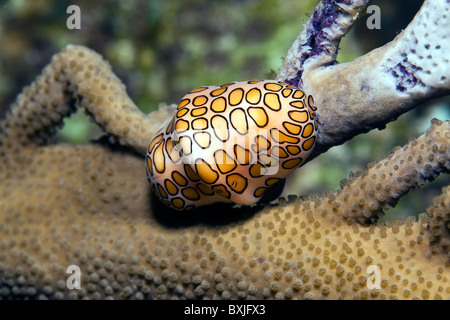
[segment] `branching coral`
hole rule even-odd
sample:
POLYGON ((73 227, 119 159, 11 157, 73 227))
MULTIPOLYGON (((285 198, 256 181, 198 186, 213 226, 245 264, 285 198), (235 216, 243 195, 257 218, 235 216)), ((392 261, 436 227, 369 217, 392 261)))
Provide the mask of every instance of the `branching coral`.
MULTIPOLYGON (((449 171, 449 140, 449 131, 445 130, 422 136, 417 139, 411 139, 409 143, 402 148, 397 147, 387 158, 369 165, 369 170, 365 172, 359 172, 341 183, 342 191, 337 197, 337 202, 348 202, 350 198, 354 201, 351 212, 344 213, 344 217, 354 219, 362 223, 375 220, 391 206, 395 206, 401 196, 411 190, 425 185, 427 181, 433 181, 440 173, 449 171)), ((440 125, 440 120, 433 120, 434 125, 440 125)))
POLYGON ((348 31, 357 14, 368 1, 347 1, 345 5, 337 4, 332 1, 322 1, 300 35, 290 49, 283 65, 279 70, 278 79, 283 79, 290 83, 297 84, 314 97, 318 110, 319 133, 318 142, 314 154, 319 154, 331 147, 343 143, 355 135, 376 128, 382 128, 403 113, 412 109, 425 100, 449 94, 450 88, 450 64, 446 52, 450 50, 448 38, 450 8, 447 1, 426 1, 412 22, 391 42, 360 57, 349 63, 337 64, 335 60, 339 41, 344 32, 348 31), (332 12, 331 18, 323 19, 324 12, 332 12))
POLYGON ((74 107, 75 102, 79 102, 98 124, 111 136, 120 137, 121 144, 133 147, 144 155, 150 140, 162 124, 172 116, 174 108, 170 106, 147 115, 143 114, 129 98, 121 81, 112 73, 110 65, 97 54, 91 50, 80 46, 69 46, 62 52, 54 56, 50 65, 46 67, 42 73, 31 86, 26 88, 13 105, 8 118, 3 125, 3 143, 7 149, 16 149, 8 153, 13 154, 18 149, 32 145, 42 145, 50 135, 54 133, 54 127, 61 123, 63 117, 69 115, 74 107))
MULTIPOLYGON (((435 120, 428 131, 401 148, 396 148, 388 157, 370 165, 368 170, 352 175, 337 192, 302 198, 294 196, 279 200, 278 204, 236 208, 215 205, 184 214, 163 209, 151 196, 142 157, 152 136, 172 115, 173 107, 163 108, 148 115, 142 114, 128 97, 122 84, 98 55, 83 47, 69 46, 53 60, 33 84, 24 90, 1 126, 0 171, 0 298, 177 298, 374 299, 450 299, 449 270, 449 187, 418 220, 410 219, 382 224, 376 220, 405 193, 449 171, 450 122, 435 120), (119 143, 112 144, 101 141, 81 146, 45 145, 46 140, 65 116, 80 104, 104 130, 119 143), (70 290, 66 284, 68 265, 78 265, 82 272, 81 289, 70 290), (380 287, 374 289, 368 286, 370 265, 379 267, 380 287)), ((313 61, 316 57, 336 57, 332 49, 353 21, 345 12, 357 13, 366 3, 350 2, 345 6, 322 1, 307 26, 318 27, 314 20, 332 10, 340 13, 321 27, 327 33, 330 45, 313 47, 311 52, 326 52, 302 57, 298 63, 291 64, 298 56, 288 55, 286 63, 299 68, 292 79, 280 71, 280 77, 314 91, 320 122, 317 155, 363 131, 382 125, 426 99, 449 93, 448 69, 439 74, 412 58, 434 46, 432 57, 417 60, 440 63, 446 68, 450 64, 438 55, 449 45, 438 36, 424 42, 426 35, 410 38, 426 25, 448 23, 433 18, 449 9, 443 1, 426 2, 410 26, 393 42, 349 64, 329 66, 313 61), (421 85, 401 81, 405 75, 420 79, 421 85), (414 68, 408 69, 400 48, 409 50, 406 61, 413 62, 414 68)))

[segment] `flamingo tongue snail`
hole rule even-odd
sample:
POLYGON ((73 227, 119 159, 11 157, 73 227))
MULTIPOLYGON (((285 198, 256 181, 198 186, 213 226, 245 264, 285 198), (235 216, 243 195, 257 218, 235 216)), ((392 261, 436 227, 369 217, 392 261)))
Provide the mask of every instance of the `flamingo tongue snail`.
POLYGON ((229 202, 246 205, 256 204, 268 188, 287 176, 292 171, 301 165, 313 150, 317 132, 317 123, 314 116, 315 108, 312 96, 308 96, 301 90, 282 82, 270 80, 232 82, 218 86, 203 86, 193 90, 183 97, 179 104, 175 115, 167 127, 160 129, 150 143, 146 157, 147 174, 154 193, 163 203, 178 210, 188 210, 198 206, 219 202, 229 202))

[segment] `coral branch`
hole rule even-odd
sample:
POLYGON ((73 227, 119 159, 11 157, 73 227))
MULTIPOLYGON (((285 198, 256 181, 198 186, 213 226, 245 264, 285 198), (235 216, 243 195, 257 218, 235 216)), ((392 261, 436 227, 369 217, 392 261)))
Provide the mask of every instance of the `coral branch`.
POLYGON ((409 143, 401 148, 397 147, 388 157, 377 162, 369 165, 369 170, 358 173, 353 177, 341 183, 342 191, 335 198, 336 203, 344 204, 347 209, 342 212, 345 219, 352 219, 363 223, 376 220, 391 206, 395 206, 401 196, 413 189, 424 186, 427 181, 432 181, 441 173, 448 173, 450 169, 450 120, 444 123, 435 119, 429 130, 424 134, 416 139, 411 139, 409 143))
POLYGON ((174 107, 167 107, 145 116, 135 105, 128 96, 124 86, 112 71, 110 65, 103 60, 100 56, 88 48, 70 45, 61 52, 53 57, 52 61, 30 87, 25 88, 23 92, 12 107, 1 127, 3 134, 3 144, 7 149, 25 147, 31 144, 42 145, 55 132, 54 127, 75 108, 78 102, 107 133, 118 138, 121 143, 131 147, 144 154, 150 140, 155 133, 173 113, 174 107))
MULTIPOLYGON (((443 0, 425 1, 422 7, 408 27, 391 42, 349 63, 328 65, 335 56, 335 50, 324 50, 320 44, 317 50, 323 53, 318 55, 309 54, 305 56, 304 51, 316 52, 304 38, 309 38, 310 29, 314 30, 314 17, 321 14, 315 12, 301 38, 296 41, 291 49, 286 61, 279 74, 279 78, 298 83, 300 75, 302 81, 299 85, 307 92, 313 95, 318 109, 319 135, 313 157, 327 150, 333 146, 341 144, 360 133, 383 127, 403 113, 410 110, 426 100, 450 93, 450 63, 447 56, 450 46, 448 39, 450 4, 443 0)), ((344 19, 342 33, 334 33, 338 36, 343 35, 349 28, 353 20, 344 19)), ((317 10, 328 7, 325 0, 317 10)), ((340 23, 338 18, 333 22, 340 23)))
POLYGON ((283 80, 295 86, 302 87, 301 81, 303 70, 307 68, 314 68, 335 62, 340 41, 343 36, 347 34, 362 9, 366 7, 368 0, 356 0, 343 2, 339 3, 335 1, 326 0, 320 2, 315 9, 313 14, 305 25, 303 30, 292 44, 278 72, 277 80, 283 80))

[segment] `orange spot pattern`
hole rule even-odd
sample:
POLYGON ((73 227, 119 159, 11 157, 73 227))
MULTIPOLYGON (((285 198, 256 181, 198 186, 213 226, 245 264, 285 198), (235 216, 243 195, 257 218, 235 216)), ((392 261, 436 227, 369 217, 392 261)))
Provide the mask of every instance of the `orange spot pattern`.
POLYGON ((195 207, 216 202, 230 202, 247 205, 256 203, 262 196, 268 187, 276 183, 304 162, 314 148, 317 131, 317 125, 313 98, 302 91, 285 83, 271 80, 232 82, 218 86, 203 86, 195 89, 183 97, 179 104, 176 114, 170 123, 159 131, 150 143, 145 162, 153 193, 165 204, 179 210, 188 210, 195 207))

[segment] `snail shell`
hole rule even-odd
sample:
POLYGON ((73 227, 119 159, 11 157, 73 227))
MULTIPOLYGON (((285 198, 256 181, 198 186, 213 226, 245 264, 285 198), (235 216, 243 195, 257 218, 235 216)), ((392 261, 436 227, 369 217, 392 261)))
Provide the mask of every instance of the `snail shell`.
POLYGON ((193 90, 183 97, 178 106, 176 114, 168 125, 157 133, 150 143, 146 157, 147 174, 154 193, 163 203, 178 210, 188 210, 198 206, 219 202, 230 202, 247 205, 257 203, 267 188, 279 181, 305 161, 314 147, 317 131, 313 98, 295 87, 273 80, 252 81, 233 82, 217 86, 203 86, 193 90))

